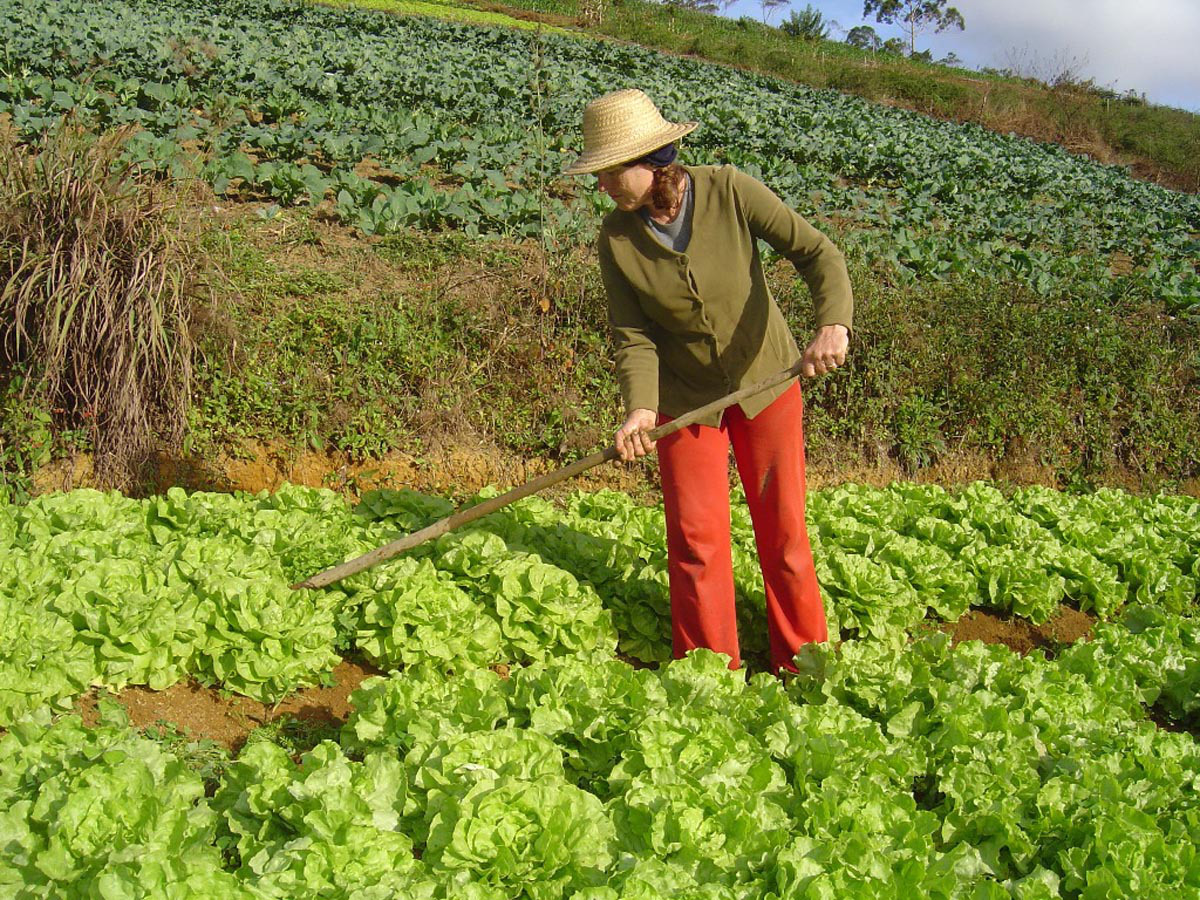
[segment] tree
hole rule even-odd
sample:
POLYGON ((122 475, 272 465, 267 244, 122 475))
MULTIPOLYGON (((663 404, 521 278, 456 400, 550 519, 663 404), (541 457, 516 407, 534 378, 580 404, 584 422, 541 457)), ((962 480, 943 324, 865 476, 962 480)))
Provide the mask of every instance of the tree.
POLYGON ((876 52, 882 47, 882 41, 874 28, 868 25, 861 25, 851 29, 845 39, 845 43, 858 49, 876 52))
POLYGON ((822 13, 809 4, 803 11, 793 11, 788 19, 782 22, 780 28, 783 32, 793 37, 808 41, 825 40, 829 35, 829 28, 822 13))
POLYGON ((932 26, 937 33, 950 28, 965 29, 965 22, 960 12, 954 7, 947 7, 948 0, 864 0, 863 18, 874 15, 877 22, 888 24, 900 24, 909 34, 909 55, 916 54, 915 37, 932 26))
POLYGON ((768 22, 770 15, 780 8, 790 5, 791 0, 758 0, 762 11, 762 19, 764 24, 768 22))
POLYGON ((706 13, 715 13, 721 8, 722 4, 713 0, 663 0, 663 4, 669 8, 682 9, 706 13))

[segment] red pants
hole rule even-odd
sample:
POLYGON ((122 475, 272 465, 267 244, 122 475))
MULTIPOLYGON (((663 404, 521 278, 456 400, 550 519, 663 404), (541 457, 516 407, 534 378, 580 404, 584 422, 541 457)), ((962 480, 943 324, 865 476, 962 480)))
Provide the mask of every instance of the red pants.
MULTIPOLYGON (((737 405, 726 409, 719 427, 692 425, 660 440, 657 444, 666 516, 674 657, 679 658, 692 649, 704 647, 730 655, 732 668, 740 667, 731 555, 728 456, 731 443, 753 522, 757 549, 764 577, 772 671, 794 669, 792 658, 803 643, 827 641, 827 627, 805 523, 805 479, 801 392, 796 383, 751 421, 737 405)), ((659 415, 660 424, 671 418, 659 415)))

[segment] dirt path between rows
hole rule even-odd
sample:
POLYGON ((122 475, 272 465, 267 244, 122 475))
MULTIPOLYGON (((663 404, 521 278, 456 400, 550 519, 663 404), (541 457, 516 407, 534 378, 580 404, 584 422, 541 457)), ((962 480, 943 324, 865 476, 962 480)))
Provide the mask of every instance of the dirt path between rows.
POLYGON ((941 629, 951 635, 954 643, 971 640, 1003 644, 1015 652, 1023 655, 1038 649, 1052 658, 1059 648, 1090 637, 1091 629, 1096 621, 1096 617, 1063 604, 1055 616, 1042 625, 1036 625, 1026 620, 1001 616, 987 610, 973 609, 956 622, 943 625, 941 629))
MULTIPOLYGON (((131 726, 142 729, 169 723, 195 740, 211 740, 234 752, 240 750, 249 734, 257 728, 279 721, 294 721, 313 730, 335 729, 344 724, 352 709, 349 703, 350 694, 367 678, 384 673, 361 661, 343 660, 332 671, 332 686, 311 688, 297 691, 274 706, 188 680, 159 691, 143 686, 130 687, 115 694, 114 699, 127 711, 131 726)), ((100 719, 99 703, 103 692, 93 689, 79 699, 75 708, 87 725, 94 726, 100 719)))
MULTIPOLYGON (((346 721, 353 710, 348 699, 366 678, 385 673, 362 661, 344 660, 332 671, 332 686, 299 690, 274 706, 204 686, 190 679, 158 692, 143 686, 131 687, 117 693, 114 698, 127 712, 131 724, 140 730, 169 724, 193 740, 210 740, 237 754, 253 731, 270 725, 332 736, 346 721)), ((1060 647, 1088 637, 1095 618, 1064 605, 1055 617, 1040 627, 1023 620, 1003 617, 984 610, 972 610, 956 623, 946 623, 939 629, 950 634, 954 643, 970 640, 1004 644, 1021 655, 1038 649, 1052 657, 1060 647)), ((79 699, 75 708, 87 725, 95 725, 100 718, 99 703, 101 692, 93 690, 79 699)), ((621 657, 634 666, 645 666, 639 660, 621 657)))

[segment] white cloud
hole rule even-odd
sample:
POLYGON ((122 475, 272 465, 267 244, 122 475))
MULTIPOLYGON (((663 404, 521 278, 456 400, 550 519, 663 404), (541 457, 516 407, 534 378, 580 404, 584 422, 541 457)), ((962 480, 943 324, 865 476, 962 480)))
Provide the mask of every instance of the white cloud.
POLYGON ((941 52, 952 50, 973 64, 1005 67, 1014 54, 1045 64, 1081 62, 1079 76, 1094 78, 1098 84, 1146 94, 1152 101, 1200 109, 1200 4, 1194 0, 1144 0, 1136 5, 1125 0, 1040 0, 1036 2, 1013 2, 1009 0, 953 0, 967 22, 965 32, 946 32, 929 41, 941 52))
MULTIPOLYGON (((918 48, 931 48, 938 59, 953 51, 970 66, 1008 67, 1015 57, 1042 63, 1042 68, 1064 67, 1077 60, 1083 63, 1078 75, 1119 91, 1143 92, 1153 102, 1177 106, 1200 112, 1200 0, 949 0, 965 17, 966 31, 929 32, 918 38, 918 48)), ((792 0, 792 10, 810 2, 845 29, 861 24, 862 0, 792 0)), ((726 14, 760 17, 761 5, 753 0, 739 0, 726 14)), ((899 29, 871 22, 883 37, 899 35, 899 29)), ((787 16, 787 10, 771 19, 774 25, 787 16)))

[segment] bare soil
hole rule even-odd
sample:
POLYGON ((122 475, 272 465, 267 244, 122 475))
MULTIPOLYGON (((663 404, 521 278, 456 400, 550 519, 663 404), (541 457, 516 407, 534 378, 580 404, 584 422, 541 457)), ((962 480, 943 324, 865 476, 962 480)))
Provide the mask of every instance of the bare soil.
MULTIPOLYGON (((419 459, 397 450, 379 459, 355 460, 338 451, 297 450, 282 442, 246 443, 215 456, 180 458, 159 454, 146 491, 158 494, 175 485, 194 491, 274 491, 286 483, 336 490, 353 502, 365 491, 378 488, 407 489, 463 498, 487 486, 509 489, 564 465, 547 458, 529 458, 504 452, 483 442, 458 443, 448 440, 419 459)), ((998 461, 970 453, 948 454, 926 470, 910 475, 883 454, 878 460, 849 462, 840 454, 829 454, 829 459, 810 452, 806 472, 808 490, 817 490, 847 483, 885 487, 901 479, 952 487, 983 479, 1018 486, 1039 485, 1060 488, 1052 468, 1012 454, 998 461)), ((552 497, 582 490, 616 489, 650 502, 658 499, 658 467, 651 461, 634 465, 604 464, 547 492, 552 497)), ((33 474, 34 494, 96 486, 91 454, 81 453, 45 465, 33 474)), ((1200 497, 1199 478, 1182 486, 1182 491, 1200 497)), ((1136 491, 1141 486, 1131 477, 1126 489, 1136 491)))
POLYGON ((973 609, 956 622, 943 625, 940 629, 950 634, 954 643, 971 640, 1002 644, 1018 654, 1025 655, 1036 648, 1052 658, 1059 648, 1079 640, 1089 639, 1096 617, 1062 604, 1054 617, 1044 624, 1035 626, 1027 620, 1002 616, 984 609, 973 609))
MULTIPOLYGON (((397 450, 382 458, 356 461, 337 451, 298 451, 281 442, 244 444, 234 451, 209 458, 174 458, 160 454, 148 493, 159 493, 175 485, 191 491, 275 491, 285 483, 335 490, 353 501, 369 490, 410 488, 422 492, 461 497, 476 493, 485 486, 515 487, 558 467, 558 463, 544 459, 526 459, 485 446, 456 446, 435 450, 418 459, 397 450)), ((646 467, 605 465, 563 484, 552 496, 579 490, 615 489, 643 497, 654 479, 646 467)), ((44 466, 33 474, 34 493, 95 486, 91 454, 82 453, 44 466)))
MULTIPOLYGON (((359 661, 343 660, 332 672, 333 686, 300 690, 273 706, 246 697, 234 695, 188 680, 158 692, 143 686, 130 687, 116 694, 115 699, 128 713, 131 725, 140 729, 168 722, 195 740, 209 739, 235 752, 241 749, 249 734, 257 728, 288 716, 312 726, 338 727, 345 722, 351 711, 349 696, 367 677, 382 674, 381 670, 359 661)), ((77 702, 76 710, 88 726, 95 725, 98 720, 98 693, 94 689, 77 702)))

